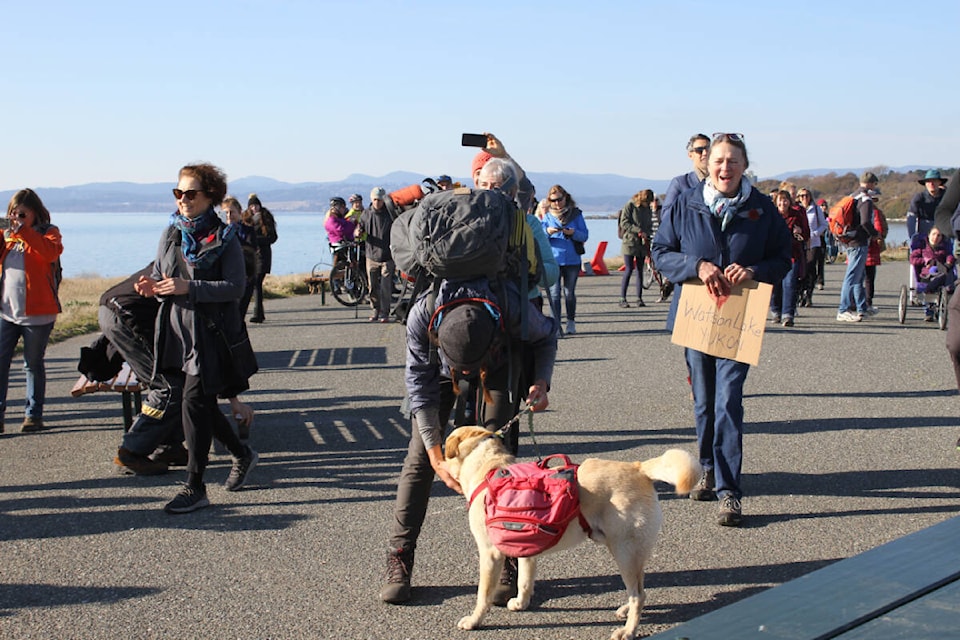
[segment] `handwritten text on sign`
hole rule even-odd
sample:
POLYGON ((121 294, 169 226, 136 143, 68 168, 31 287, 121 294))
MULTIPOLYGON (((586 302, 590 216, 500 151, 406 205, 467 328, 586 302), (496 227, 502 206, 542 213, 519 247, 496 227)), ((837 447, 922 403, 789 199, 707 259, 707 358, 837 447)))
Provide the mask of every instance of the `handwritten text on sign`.
POLYGON ((754 365, 758 364, 772 289, 772 285, 751 281, 734 287, 729 297, 719 307, 700 280, 683 283, 671 342, 708 354, 754 365))

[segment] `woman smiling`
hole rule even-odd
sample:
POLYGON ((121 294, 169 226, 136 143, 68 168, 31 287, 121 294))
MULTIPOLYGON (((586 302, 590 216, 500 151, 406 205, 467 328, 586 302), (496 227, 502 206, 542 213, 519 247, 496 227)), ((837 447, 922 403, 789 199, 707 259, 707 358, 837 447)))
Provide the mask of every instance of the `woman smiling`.
POLYGON ((237 303, 243 293, 246 278, 243 254, 237 235, 237 225, 225 225, 212 208, 222 202, 226 194, 226 177, 219 168, 206 164, 184 166, 180 171, 178 185, 172 190, 179 210, 171 216, 171 225, 162 235, 152 274, 140 278, 134 288, 143 296, 157 296, 161 302, 156 324, 156 371, 183 376, 182 420, 188 452, 188 479, 185 487, 164 507, 169 514, 190 512, 209 504, 203 479, 213 436, 221 441, 234 457, 234 463, 224 487, 232 492, 243 487, 248 473, 258 461, 258 454, 241 442, 217 406, 217 397, 231 398, 248 388, 247 380, 256 370, 256 362, 237 303))
MULTIPOLYGON (((669 281, 680 283, 699 277, 715 299, 728 295, 733 287, 750 280, 772 283, 780 281, 791 268, 791 232, 768 197, 756 191, 743 173, 750 166, 742 134, 715 133, 709 152, 708 176, 698 185, 683 192, 666 209, 651 248, 657 267, 669 281)), ((742 464, 743 388, 749 365, 734 360, 712 356, 687 347, 685 354, 693 391, 699 455, 704 474, 690 496, 694 500, 720 500, 718 523, 724 526, 739 526, 742 518, 740 477, 742 464)), ((668 330, 673 328, 680 292, 674 297, 668 319, 668 330)))

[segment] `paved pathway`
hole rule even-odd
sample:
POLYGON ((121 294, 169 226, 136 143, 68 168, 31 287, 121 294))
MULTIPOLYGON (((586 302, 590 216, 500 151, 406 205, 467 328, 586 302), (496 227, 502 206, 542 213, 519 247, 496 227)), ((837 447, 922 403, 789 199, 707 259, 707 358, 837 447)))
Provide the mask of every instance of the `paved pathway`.
MULTIPOLYGON (((403 326, 370 324, 350 310, 306 296, 268 303, 267 323, 250 327, 263 366, 246 398, 258 411, 252 442, 262 455, 248 489, 234 494, 222 490, 230 458, 216 455, 208 474, 211 507, 191 515, 169 516, 161 511, 183 473, 141 479, 116 474, 111 460, 120 437, 120 404, 118 396, 69 397, 79 348, 90 340, 82 337, 49 348, 48 431, 34 435, 9 434, 20 418, 11 410, 0 446, 0 638, 158 638, 533 639, 606 638, 613 630, 623 587, 605 550, 591 543, 543 561, 533 610, 519 614, 495 609, 480 632, 459 632, 455 622, 473 606, 477 555, 467 527, 464 501, 438 485, 417 555, 415 600, 408 606, 386 606, 378 598, 395 482, 410 430, 396 409, 402 396, 403 326)), ((827 287, 791 329, 769 328, 760 361, 747 378, 744 529, 724 529, 714 524, 716 506, 663 495, 666 527, 649 568, 642 634, 657 632, 713 609, 960 513, 960 458, 952 445, 960 434, 957 396, 941 333, 912 308, 905 327, 895 322, 895 295, 906 267, 901 263, 880 267, 880 317, 857 326, 834 322, 841 266, 830 267, 827 287)), ((578 459, 593 455, 625 460, 651 458, 669 446, 693 447, 692 414, 681 351, 663 330, 666 305, 620 310, 617 277, 581 279, 578 335, 562 340, 549 412, 534 422, 543 452, 563 451, 578 459)), ((22 372, 15 367, 10 400, 17 407, 22 399, 22 372)))

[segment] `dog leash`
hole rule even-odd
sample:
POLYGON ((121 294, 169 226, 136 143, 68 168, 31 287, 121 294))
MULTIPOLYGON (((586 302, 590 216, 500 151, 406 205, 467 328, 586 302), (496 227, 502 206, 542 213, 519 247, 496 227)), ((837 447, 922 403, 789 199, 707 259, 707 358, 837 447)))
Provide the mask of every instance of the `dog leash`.
POLYGON ((536 441, 533 426, 533 408, 531 404, 526 404, 523 409, 493 434, 502 440, 505 433, 513 424, 517 424, 524 415, 526 415, 528 428, 534 448, 538 464, 542 459, 538 444, 536 441))

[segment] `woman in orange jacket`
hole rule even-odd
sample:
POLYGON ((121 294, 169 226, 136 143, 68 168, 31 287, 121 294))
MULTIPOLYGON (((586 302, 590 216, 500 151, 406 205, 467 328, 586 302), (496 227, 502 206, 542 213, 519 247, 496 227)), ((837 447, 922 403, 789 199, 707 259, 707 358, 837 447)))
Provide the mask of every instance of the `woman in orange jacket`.
POLYGON ((35 432, 43 428, 42 420, 46 381, 44 359, 46 347, 57 316, 61 309, 57 293, 59 282, 59 257, 63 250, 59 229, 50 223, 50 214, 37 194, 32 189, 22 189, 13 196, 8 205, 3 247, 0 251, 0 433, 6 408, 10 366, 18 340, 22 337, 26 379, 25 415, 21 432, 35 432))

